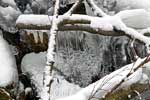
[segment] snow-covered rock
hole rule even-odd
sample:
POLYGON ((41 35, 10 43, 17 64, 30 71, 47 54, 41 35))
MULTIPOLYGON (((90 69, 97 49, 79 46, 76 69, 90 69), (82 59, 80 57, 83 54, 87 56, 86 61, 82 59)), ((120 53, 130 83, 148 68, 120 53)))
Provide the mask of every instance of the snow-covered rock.
POLYGON ((114 10, 118 12, 119 11, 127 9, 149 9, 150 7, 150 1, 148 0, 141 0, 143 1, 139 0, 115 0, 116 2, 116 7, 115 5, 114 10))
POLYGON ((16 7, 16 4, 14 0, 2 0, 2 2, 7 4, 13 7, 16 7))
MULTIPOLYGON (((25 73, 29 73, 31 76, 32 83, 37 87, 38 95, 43 95, 41 91, 42 91, 43 87, 43 74, 46 61, 46 52, 42 52, 37 54, 36 53, 32 53, 25 55, 22 61, 21 68, 22 66, 22 71, 25 73)), ((51 100, 56 100, 54 99, 58 98, 71 95, 75 93, 80 90, 80 87, 77 85, 72 84, 65 80, 62 76, 56 75, 56 76, 53 83, 52 82, 51 95, 51 100)))
POLYGON ((114 16, 116 16, 120 17, 125 24, 129 27, 135 28, 138 29, 143 29, 149 27, 150 27, 150 11, 149 10, 141 9, 135 9, 131 10, 127 10, 121 11, 114 16))
POLYGON ((5 17, 7 21, 8 19, 8 21, 13 19, 16 18, 17 18, 17 15, 18 17, 20 13, 21 15, 20 11, 19 11, 14 8, 10 6, 6 7, 1 7, 0 5, 0 15, 1 13, 3 17, 4 15, 4 19, 5 17), (9 17, 8 18, 8 16, 9 16, 9 17))
POLYGON ((13 83, 13 82, 16 83, 17 83, 18 79, 18 74, 16 65, 14 56, 13 55, 8 44, 3 38, 4 37, 0 36, 0 87, 4 87, 13 83))

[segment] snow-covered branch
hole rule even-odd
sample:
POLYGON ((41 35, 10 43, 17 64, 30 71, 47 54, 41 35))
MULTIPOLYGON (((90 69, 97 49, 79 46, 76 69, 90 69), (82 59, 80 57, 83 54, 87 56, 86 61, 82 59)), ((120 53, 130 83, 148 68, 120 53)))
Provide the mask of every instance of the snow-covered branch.
POLYGON ((50 35, 49 40, 47 54, 47 60, 44 73, 43 76, 44 79, 43 80, 44 85, 43 90, 43 94, 41 96, 42 100, 50 100, 51 87, 53 80, 53 68, 55 61, 56 45, 56 37, 58 30, 58 25, 57 21, 59 8, 59 0, 56 0, 55 3, 54 14, 52 19, 52 23, 50 31, 50 35))
MULTIPOLYGON (((74 28, 81 30, 88 31, 88 33, 90 28, 91 29, 90 32, 95 34, 95 32, 102 35, 106 35, 119 36, 124 35, 128 36, 132 38, 134 38, 143 42, 149 45, 150 43, 150 38, 147 37, 142 34, 141 34, 137 31, 136 30, 126 26, 126 23, 124 23, 118 14, 114 16, 100 17, 94 17, 86 15, 82 15, 74 14, 72 16, 68 16, 62 15, 63 16, 58 16, 58 31, 59 29, 63 30, 67 30, 67 28, 71 30, 74 28), (82 24, 82 27, 79 26, 82 24), (77 23, 78 25, 76 25, 77 23), (70 28, 69 26, 70 24, 70 28), (75 27, 72 27, 73 26, 75 27)), ((41 29, 41 28, 45 29, 51 26, 50 22, 52 20, 52 18, 47 16, 43 16, 42 14, 41 19, 40 16, 41 15, 34 16, 30 15, 23 15, 19 17, 16 23, 18 23, 15 25, 19 28, 23 28, 21 27, 27 28, 31 28, 29 29, 36 27, 41 29), (32 22, 27 20, 30 20, 30 18, 33 18, 32 22), (48 21, 46 25, 42 22, 45 22, 48 21), (39 17, 39 18, 36 19, 36 17, 39 17), (39 22, 38 19, 39 19, 41 20, 39 22), (35 16, 35 18, 33 17, 35 16), (24 18, 25 16, 25 20, 24 18), (51 20, 49 21, 47 20, 51 20)))
POLYGON ((94 13, 94 15, 99 16, 97 17, 102 17, 109 16, 101 10, 94 2, 93 0, 86 0, 88 4, 94 13))
POLYGON ((131 85, 135 83, 141 83, 149 78, 146 76, 145 78, 145 74, 142 72, 142 68, 144 67, 148 68, 150 59, 149 57, 148 57, 141 59, 140 57, 135 63, 129 64, 119 69, 108 75, 104 77, 98 81, 84 88, 76 94, 68 97, 57 99, 60 100, 93 100, 95 98, 104 98, 105 96, 106 95, 113 90, 124 88, 128 88, 131 85), (144 78, 143 76, 144 74, 144 78))

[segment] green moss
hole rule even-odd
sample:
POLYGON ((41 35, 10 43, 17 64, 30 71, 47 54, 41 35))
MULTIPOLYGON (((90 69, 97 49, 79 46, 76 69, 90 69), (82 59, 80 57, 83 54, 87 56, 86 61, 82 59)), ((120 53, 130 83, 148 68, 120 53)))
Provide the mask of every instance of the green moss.
POLYGON ((134 84, 129 87, 130 88, 125 89, 121 89, 116 91, 112 93, 107 94, 105 98, 102 100, 130 100, 132 98, 136 96, 137 94, 136 95, 135 90, 139 92, 140 93, 141 93, 149 89, 150 89, 150 85, 148 84, 134 84), (129 94, 131 96, 130 99, 128 97, 129 94))

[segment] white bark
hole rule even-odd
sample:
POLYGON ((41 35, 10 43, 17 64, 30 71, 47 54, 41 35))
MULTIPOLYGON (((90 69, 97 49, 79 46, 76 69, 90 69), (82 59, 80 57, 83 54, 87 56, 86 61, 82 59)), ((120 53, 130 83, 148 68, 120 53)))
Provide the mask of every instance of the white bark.
POLYGON ((54 15, 52 21, 52 25, 51 27, 49 40, 47 54, 47 60, 44 73, 43 76, 44 74, 43 78, 44 76, 43 82, 44 80, 43 84, 44 82, 43 92, 41 96, 42 100, 50 100, 51 87, 53 80, 53 68, 55 61, 56 45, 56 37, 58 30, 57 20, 59 7, 59 0, 56 0, 55 5, 54 11, 54 15))

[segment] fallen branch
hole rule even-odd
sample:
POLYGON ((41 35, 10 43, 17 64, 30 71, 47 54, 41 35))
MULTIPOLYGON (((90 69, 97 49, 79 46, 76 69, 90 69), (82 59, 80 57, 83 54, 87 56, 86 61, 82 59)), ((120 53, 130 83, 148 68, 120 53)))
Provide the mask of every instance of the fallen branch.
MULTIPOLYGON (((125 66, 119 69, 104 77, 98 81, 84 88, 77 93, 71 96, 69 96, 64 98, 56 99, 59 100, 89 100, 90 97, 95 98, 103 98, 114 91, 117 89, 118 90, 123 88, 127 88, 132 85, 138 83, 140 83, 143 79, 141 78, 144 73, 142 72, 142 68, 147 66, 148 68, 147 63, 149 66, 150 57, 148 57, 141 59, 139 58, 134 65, 134 63, 133 63, 125 66)), ((146 80, 145 78, 144 80, 146 80)))

